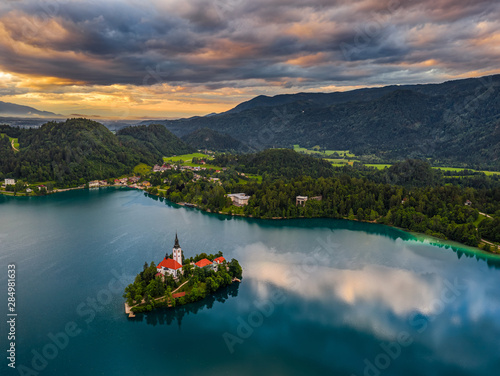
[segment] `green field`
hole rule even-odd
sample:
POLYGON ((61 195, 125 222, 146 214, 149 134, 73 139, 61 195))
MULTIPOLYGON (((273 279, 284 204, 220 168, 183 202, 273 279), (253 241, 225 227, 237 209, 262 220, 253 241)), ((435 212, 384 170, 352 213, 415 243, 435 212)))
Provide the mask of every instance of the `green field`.
MULTIPOLYGON (((463 168, 443 167, 432 167, 435 169, 441 169, 439 170, 450 172, 448 171, 457 172, 467 170, 463 168)), ((468 169, 471 171, 476 171, 474 170, 468 169)))
POLYGON ((485 219, 486 217, 487 219, 487 217, 481 214, 479 214, 478 218, 474 223, 475 226, 478 227, 479 223, 485 219))
POLYGON ((298 145, 294 145, 294 151, 301 153, 312 154, 320 154, 324 156, 328 156, 332 155, 336 153, 341 157, 348 158, 355 158, 356 156, 348 150, 323 150, 318 146, 316 146, 310 149, 305 148, 301 147, 298 145))
POLYGON ((13 146, 15 147, 13 148, 19 149, 19 145, 18 138, 14 138, 10 137, 3 133, 1 135, 0 133, 1 138, 8 137, 10 142, 14 141, 13 146))
POLYGON ((349 161, 342 159, 338 159, 324 158, 324 159, 333 164, 345 164, 349 163, 349 161))
POLYGON ((374 167, 380 170, 392 166, 391 164, 365 164, 365 166, 372 167, 374 167))
POLYGON ((490 171, 485 171, 462 168, 444 167, 432 167, 435 169, 439 169, 443 171, 459 172, 467 170, 469 171, 476 172, 481 172, 491 176, 492 175, 499 175, 500 173, 500 172, 490 171))
POLYGON ((141 163, 134 167, 134 170, 133 170, 135 174, 139 174, 141 175, 149 173, 152 169, 151 167, 143 163, 141 163))
POLYGON ((192 154, 187 154, 171 157, 163 157, 164 161, 174 162, 178 162, 181 160, 185 162, 191 162, 193 158, 205 159, 207 160, 211 159, 208 155, 201 153, 190 153, 192 154))
POLYGON ((251 179, 256 179, 258 183, 261 183, 262 181, 262 175, 246 174, 245 175, 245 176, 251 179))
POLYGON ((204 165, 200 164, 195 164, 191 162, 193 158, 203 159, 207 162, 214 159, 208 155, 201 153, 190 153, 192 154, 187 154, 171 157, 163 157, 164 162, 173 164, 183 160, 182 165, 193 167, 205 167, 208 169, 222 170, 222 167, 213 165, 208 163, 204 165))

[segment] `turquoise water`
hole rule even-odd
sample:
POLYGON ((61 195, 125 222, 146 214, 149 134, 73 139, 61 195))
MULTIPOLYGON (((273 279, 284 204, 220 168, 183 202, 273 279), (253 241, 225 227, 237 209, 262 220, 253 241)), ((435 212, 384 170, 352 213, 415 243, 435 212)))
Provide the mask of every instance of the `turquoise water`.
POLYGON ((260 221, 210 215, 193 209, 179 208, 132 190, 101 189, 69 192, 38 198, 0 197, 0 304, 4 307, 0 338, 3 353, 7 354, 7 264, 15 263, 17 275, 16 370, 9 368, 5 355, 0 363, 1 375, 31 374, 50 375, 453 375, 494 375, 500 367, 500 271, 494 259, 482 259, 466 252, 443 248, 416 241, 412 235, 388 227, 344 221, 326 220, 260 221), (187 256, 201 252, 214 253, 221 250, 227 258, 238 258, 244 269, 243 281, 198 304, 174 310, 159 311, 130 320, 124 315, 122 292, 124 283, 129 283, 147 260, 158 262, 172 248, 176 230, 183 250, 187 256))

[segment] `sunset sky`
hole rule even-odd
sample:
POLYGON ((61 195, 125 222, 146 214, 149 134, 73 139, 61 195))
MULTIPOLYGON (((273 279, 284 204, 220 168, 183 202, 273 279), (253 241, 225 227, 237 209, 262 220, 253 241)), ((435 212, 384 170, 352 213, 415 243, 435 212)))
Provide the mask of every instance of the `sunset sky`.
POLYGON ((365 86, 435 82, 500 73, 500 2, 496 0, 170 0, 73 0, 2 0, 0 4, 0 100, 29 106, 69 116, 81 115, 105 118, 174 118, 226 111, 243 101, 261 94, 270 95, 308 91, 342 91, 365 86))

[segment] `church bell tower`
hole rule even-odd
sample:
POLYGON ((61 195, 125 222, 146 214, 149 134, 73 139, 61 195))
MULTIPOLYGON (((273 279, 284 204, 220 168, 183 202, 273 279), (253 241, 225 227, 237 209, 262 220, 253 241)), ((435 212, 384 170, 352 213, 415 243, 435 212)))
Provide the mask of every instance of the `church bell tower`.
POLYGON ((182 264, 182 250, 179 244, 178 238, 176 232, 175 243, 173 249, 173 259, 179 263, 181 266, 182 264))

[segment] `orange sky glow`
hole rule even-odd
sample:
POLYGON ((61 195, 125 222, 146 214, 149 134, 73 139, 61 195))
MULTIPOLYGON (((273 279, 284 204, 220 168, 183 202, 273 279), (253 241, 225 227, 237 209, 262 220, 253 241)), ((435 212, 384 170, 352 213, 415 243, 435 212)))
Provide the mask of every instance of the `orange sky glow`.
POLYGON ((78 115, 108 119, 180 118, 225 111, 255 96, 302 92, 328 92, 387 85, 426 83, 496 74, 500 74, 500 6, 497 1, 437 0, 432 1, 356 0, 352 1, 294 0, 232 0, 210 1, 197 0, 147 1, 128 0, 76 1, 53 0, 46 2, 22 0, 2 2, 0 6, 0 101, 25 105, 69 117, 78 115))

